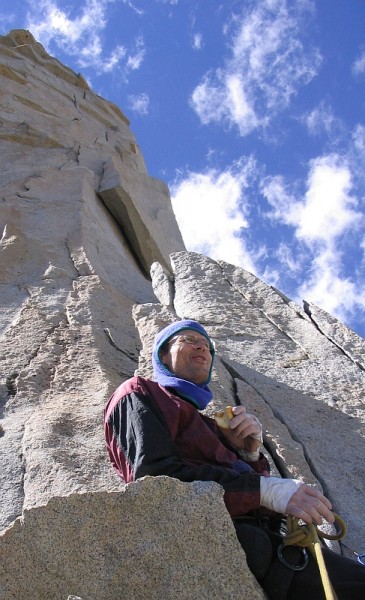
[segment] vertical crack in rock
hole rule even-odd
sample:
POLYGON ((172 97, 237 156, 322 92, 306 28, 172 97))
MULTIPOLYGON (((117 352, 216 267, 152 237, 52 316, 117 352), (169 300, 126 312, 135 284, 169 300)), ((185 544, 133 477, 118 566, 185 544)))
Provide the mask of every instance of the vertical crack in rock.
POLYGON ((82 120, 82 114, 78 105, 77 99, 75 93, 73 96, 73 100, 72 100, 74 105, 77 110, 78 114, 79 112, 79 117, 76 117, 71 120, 75 121, 77 120, 80 121, 82 120))
MULTIPOLYGON (((231 288, 241 296, 247 302, 257 310, 273 325, 284 335, 291 341, 301 348, 303 355, 303 359, 309 359, 309 356, 306 350, 299 341, 292 336, 285 330, 268 314, 260 307, 255 304, 246 294, 227 277, 224 271, 222 264, 218 260, 217 263, 221 270, 223 279, 229 284, 231 288)), ((280 296, 280 297, 291 310, 293 310, 290 306, 288 301, 284 294, 279 293, 272 287, 271 289, 280 296)), ((302 319, 303 319, 302 315, 296 311, 297 316, 302 319)))
POLYGON ((172 252, 185 249, 183 241, 175 219, 172 213, 169 192, 167 186, 160 181, 146 175, 132 170, 121 161, 112 156, 104 163, 103 174, 98 192, 99 196, 122 230, 133 252, 147 277, 150 278, 150 269, 153 262, 157 261, 169 271, 169 257, 172 252))
POLYGON ((82 248, 71 248, 72 242, 69 238, 65 242, 65 246, 67 250, 73 267, 76 273, 76 277, 72 280, 75 281, 78 277, 94 275, 92 267, 85 253, 82 248))
POLYGON ((129 214, 129 210, 134 213, 134 217, 137 213, 133 201, 123 190, 114 191, 114 188, 108 191, 108 198, 107 200, 107 192, 103 192, 99 191, 98 195, 120 230, 127 243, 128 247, 138 266, 142 274, 149 279, 150 275, 149 271, 150 267, 145 257, 145 250, 149 245, 149 233, 142 221, 139 224, 142 231, 136 231, 136 226, 129 214), (125 203, 119 200, 122 196, 128 199, 128 209, 125 207, 125 203))
POLYGON ((233 383, 233 389, 237 405, 246 404, 241 400, 236 381, 242 381, 247 387, 252 389, 259 400, 265 407, 264 412, 260 406, 255 406, 255 400, 249 403, 248 410, 257 414, 259 408, 261 413, 266 413, 263 420, 271 422, 273 416, 282 426, 279 440, 286 449, 287 456, 281 456, 282 453, 279 442, 274 439, 278 437, 278 433, 275 434, 270 431, 264 436, 264 447, 270 456, 281 477, 286 478, 290 478, 296 475, 288 466, 288 463, 297 462, 296 468, 300 469, 301 474, 309 481, 317 481, 328 496, 329 494, 325 481, 316 468, 314 463, 310 457, 305 445, 295 434, 281 413, 269 404, 258 387, 238 373, 232 365, 222 360, 223 365, 231 375, 233 383), (303 457, 306 463, 308 472, 303 464, 303 457), (294 447, 290 448, 294 443, 294 447))
POLYGON ((313 316, 310 307, 309 303, 303 299, 303 309, 310 319, 315 328, 319 331, 318 332, 328 339, 339 351, 356 365, 360 370, 365 371, 365 367, 348 352, 346 351, 344 347, 339 344, 332 336, 327 334, 320 326, 313 316))
POLYGON ((138 355, 135 354, 124 350, 117 345, 114 340, 109 329, 110 328, 104 328, 103 330, 106 335, 106 336, 110 343, 116 350, 124 355, 134 362, 133 363, 135 366, 138 362, 138 355))
MULTIPOLYGON (((241 375, 236 372, 234 368, 223 359, 221 359, 222 363, 230 375, 232 383, 232 389, 236 405, 238 406, 242 404, 241 400, 238 394, 237 385, 237 379, 242 381, 255 390, 255 391, 261 399, 269 408, 277 419, 286 427, 287 426, 280 414, 275 412, 268 404, 261 394, 259 389, 257 389, 248 381, 244 379, 241 375)), ((276 454, 276 445, 270 442, 264 434, 263 431, 264 439, 264 446, 271 458, 275 466, 282 477, 288 477, 288 472, 282 459, 276 454)))
MULTIPOLYGON (((22 450, 19 456, 20 468, 19 494, 19 497, 22 501, 22 509, 23 509, 25 497, 25 487, 26 465, 26 460, 25 456, 23 452, 23 444, 25 427, 23 427, 23 434, 21 446, 22 450)), ((21 514, 22 510, 21 510, 18 515, 15 511, 13 517, 10 518, 14 519, 16 518, 21 514)))
POLYGON ((110 209, 108 205, 103 199, 99 192, 98 196, 113 220, 116 224, 126 242, 127 246, 137 265, 141 273, 146 279, 150 279, 149 269, 144 260, 143 253, 139 250, 140 246, 134 242, 137 239, 142 240, 146 240, 148 236, 144 234, 137 238, 134 234, 133 227, 131 226, 129 217, 126 212, 124 212, 122 208, 119 208, 119 217, 116 219, 115 213, 110 209))
POLYGON ((66 160, 62 163, 59 165, 59 169, 62 170, 71 162, 71 163, 75 163, 76 165, 80 166, 80 162, 81 144, 77 142, 75 142, 73 146, 69 148, 67 148, 65 153, 66 155, 66 160))
POLYGON ((10 373, 6 378, 6 386, 8 390, 8 396, 12 397, 16 395, 17 393, 17 379, 19 375, 19 371, 17 371, 10 373))
POLYGON ((174 276, 169 273, 160 263, 156 261, 151 265, 150 274, 151 274, 152 286, 154 293, 159 301, 161 305, 168 306, 173 308, 174 304, 175 290, 174 280, 174 276))

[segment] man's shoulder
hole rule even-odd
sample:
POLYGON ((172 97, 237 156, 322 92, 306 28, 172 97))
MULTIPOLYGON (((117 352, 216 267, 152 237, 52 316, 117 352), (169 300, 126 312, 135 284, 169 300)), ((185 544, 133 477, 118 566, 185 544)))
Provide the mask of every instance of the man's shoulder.
POLYGON ((113 394, 113 397, 119 399, 129 394, 134 393, 139 393, 145 395, 152 391, 150 390, 159 389, 159 384, 152 380, 138 375, 132 377, 125 381, 117 388, 113 394))
POLYGON ((158 390, 159 386, 156 382, 140 376, 133 376, 122 383, 113 393, 109 399, 105 407, 104 412, 105 419, 107 420, 120 401, 127 396, 131 394, 137 394, 145 396, 149 396, 158 390))

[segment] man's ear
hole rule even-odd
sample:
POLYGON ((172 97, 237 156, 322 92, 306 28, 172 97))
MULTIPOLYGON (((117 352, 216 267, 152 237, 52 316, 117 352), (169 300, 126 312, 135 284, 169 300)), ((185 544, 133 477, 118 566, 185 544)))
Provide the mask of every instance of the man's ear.
POLYGON ((166 347, 162 347, 159 351, 158 355, 161 362, 165 365, 166 365, 166 359, 168 352, 167 348, 166 347))
POLYGON ((159 358, 161 363, 171 372, 172 372, 171 366, 171 362, 170 349, 168 345, 166 345, 160 349, 159 354, 159 358))

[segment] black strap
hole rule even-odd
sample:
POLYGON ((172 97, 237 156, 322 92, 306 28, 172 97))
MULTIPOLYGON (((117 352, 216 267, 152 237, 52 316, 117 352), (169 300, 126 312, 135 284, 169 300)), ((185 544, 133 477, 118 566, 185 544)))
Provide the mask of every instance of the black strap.
POLYGON ((287 598, 289 590, 296 572, 294 570, 290 569, 277 559, 275 559, 272 563, 265 577, 260 582, 260 584, 269 596, 271 600, 284 600, 287 598))
POLYGON ((302 548, 295 546, 285 548, 285 557, 287 565, 280 561, 278 557, 278 551, 281 546, 285 529, 285 521, 276 517, 274 521, 268 517, 246 515, 233 520, 238 539, 246 554, 247 564, 271 600, 285 600, 296 572, 290 565, 294 566, 303 564, 302 548))

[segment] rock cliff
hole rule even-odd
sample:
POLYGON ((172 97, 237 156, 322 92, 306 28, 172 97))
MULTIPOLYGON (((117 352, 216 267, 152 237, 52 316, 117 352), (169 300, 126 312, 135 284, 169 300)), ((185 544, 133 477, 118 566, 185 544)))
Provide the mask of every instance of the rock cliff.
POLYGON ((172 211, 166 184, 149 176, 126 117, 119 108, 93 93, 84 79, 48 55, 28 31, 16 30, 0 38, 0 145, 1 149, 0 274, 1 315, 0 320, 0 496, 0 599, 45 598, 64 599, 73 594, 88 600, 127 598, 263 598, 262 592, 248 570, 224 506, 221 487, 216 484, 186 484, 165 478, 147 479, 125 487, 116 477, 105 454, 101 410, 112 391, 135 371, 150 375, 149 353, 154 335, 163 325, 182 317, 200 320, 216 342, 218 356, 212 385, 215 396, 208 413, 228 403, 244 403, 264 424, 266 452, 277 475, 298 477, 322 487, 348 525, 347 547, 364 550, 363 529, 364 434, 365 341, 316 306, 305 303, 302 308, 243 269, 186 251, 172 211), (243 566, 233 575, 229 565, 237 564, 237 554, 243 566))

